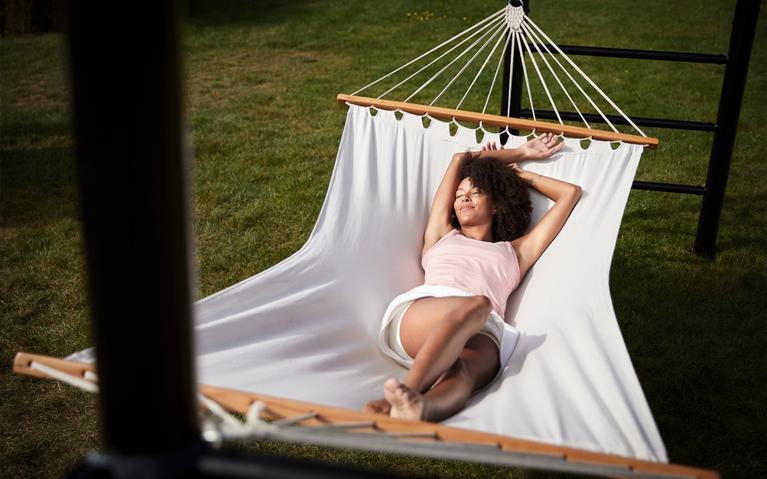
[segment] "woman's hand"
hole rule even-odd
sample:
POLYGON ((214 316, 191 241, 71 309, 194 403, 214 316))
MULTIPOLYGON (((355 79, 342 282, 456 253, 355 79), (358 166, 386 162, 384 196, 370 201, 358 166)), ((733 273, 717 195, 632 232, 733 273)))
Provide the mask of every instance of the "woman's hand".
POLYGON ((564 147, 564 142, 559 141, 559 137, 551 133, 545 133, 521 145, 517 149, 521 157, 520 161, 535 160, 544 160, 552 156, 564 147))
POLYGON ((503 146, 498 146, 495 141, 489 141, 491 142, 487 142, 482 148, 482 152, 483 151, 504 150, 503 146))
POLYGON ((515 162, 522 161, 528 161, 545 160, 561 150, 564 146, 564 142, 560 142, 558 136, 550 133, 545 133, 535 138, 528 141, 516 148, 508 149, 499 146, 493 141, 486 143, 482 148, 482 152, 490 152, 479 156, 491 156, 513 166, 515 162))

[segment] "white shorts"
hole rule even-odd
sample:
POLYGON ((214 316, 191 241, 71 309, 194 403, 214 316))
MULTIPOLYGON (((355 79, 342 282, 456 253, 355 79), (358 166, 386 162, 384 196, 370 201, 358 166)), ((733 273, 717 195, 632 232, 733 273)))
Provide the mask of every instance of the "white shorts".
MULTIPOLYGON (((400 326, 403 316, 410 305, 418 299, 426 297, 467 296, 475 296, 476 294, 461 289, 445 286, 421 285, 396 297, 389 305, 383 317, 379 332, 378 343, 382 352, 404 367, 408 368, 412 366, 413 360, 404 349, 400 337, 400 326)), ((499 374, 504 368, 515 348, 520 333, 512 326, 507 323, 493 310, 479 333, 488 336, 498 346, 500 366, 499 374)))

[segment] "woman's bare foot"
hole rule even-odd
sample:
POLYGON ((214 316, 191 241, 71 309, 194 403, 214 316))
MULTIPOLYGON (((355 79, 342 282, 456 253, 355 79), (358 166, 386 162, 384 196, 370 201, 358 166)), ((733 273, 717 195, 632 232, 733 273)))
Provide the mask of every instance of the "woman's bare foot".
POLYGON ((386 398, 391 405, 391 410, 389 414, 392 417, 416 420, 421 420, 423 416, 425 403, 424 396, 415 392, 394 378, 389 378, 384 385, 384 393, 386 398))
POLYGON ((391 404, 385 399, 378 399, 380 400, 370 401, 363 407, 362 411, 368 413, 389 415, 391 408, 391 404))

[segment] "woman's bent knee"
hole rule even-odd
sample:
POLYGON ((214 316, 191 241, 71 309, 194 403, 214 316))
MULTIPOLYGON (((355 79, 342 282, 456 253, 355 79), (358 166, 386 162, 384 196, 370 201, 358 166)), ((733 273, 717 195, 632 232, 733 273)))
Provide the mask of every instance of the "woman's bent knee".
POLYGON ((479 313, 484 315, 485 317, 489 315, 492 310, 492 304, 490 300, 487 296, 481 295, 476 296, 472 296, 471 298, 474 302, 474 309, 479 313))
POLYGON ((473 296, 462 298, 462 301, 454 308, 450 312, 445 318, 445 320, 451 322, 457 327, 468 327, 472 330, 479 330, 485 323, 489 315, 492 308, 490 301, 486 296, 473 296))
POLYGON ((468 309, 466 313, 469 318, 481 328, 485 323, 492 309, 492 305, 489 299, 485 296, 473 296, 468 298, 468 309))

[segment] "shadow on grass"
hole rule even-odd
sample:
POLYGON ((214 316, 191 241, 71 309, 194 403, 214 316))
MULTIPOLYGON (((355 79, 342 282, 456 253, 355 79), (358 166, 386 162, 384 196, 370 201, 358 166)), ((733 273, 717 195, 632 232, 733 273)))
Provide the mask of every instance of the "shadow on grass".
POLYGON ((747 251, 767 251, 767 240, 763 234, 754 234, 754 232, 764 232, 767 221, 767 204, 761 191, 755 191, 749 194, 739 192, 726 196, 720 223, 720 231, 727 234, 721 234, 718 243, 719 252, 736 249, 747 251))
POLYGON ((61 218, 78 217, 77 206, 76 183, 72 153, 69 148, 44 148, 31 147, 23 148, 5 149, 2 153, 2 174, 0 178, 0 195, 2 206, 0 221, 4 227, 13 227, 46 224, 61 218))
MULTIPOLYGON (((665 243, 670 243, 669 239, 680 244, 688 244, 691 252, 696 236, 698 223, 701 211, 702 197, 666 193, 644 192, 639 193, 633 192, 637 201, 625 210, 623 221, 624 228, 629 225, 656 240, 665 237, 665 243), (667 195, 667 200, 662 202, 646 196, 651 195, 667 195)), ((767 244, 764 235, 754 234, 755 231, 764 231, 767 205, 760 190, 752 193, 729 193, 725 199, 720 217, 719 232, 716 242, 718 254, 733 250, 750 251, 764 251, 767 244)), ((689 262, 696 262, 700 260, 700 256, 690 255, 689 262)), ((658 259, 669 260, 658 248, 658 259)))
POLYGON ((767 328, 763 319, 767 303, 763 296, 766 286, 764 276, 721 263, 704 261, 682 265, 670 264, 667 269, 654 258, 624 253, 619 248, 614 258, 611 288, 617 316, 636 370, 672 462, 717 469, 726 477, 761 477, 757 472, 766 472, 764 459, 767 455, 762 432, 767 419, 763 406, 767 401, 767 392, 761 385, 767 373, 764 346, 767 341, 767 328))

